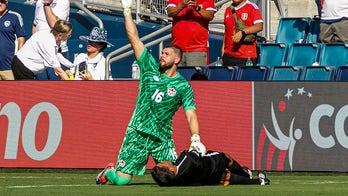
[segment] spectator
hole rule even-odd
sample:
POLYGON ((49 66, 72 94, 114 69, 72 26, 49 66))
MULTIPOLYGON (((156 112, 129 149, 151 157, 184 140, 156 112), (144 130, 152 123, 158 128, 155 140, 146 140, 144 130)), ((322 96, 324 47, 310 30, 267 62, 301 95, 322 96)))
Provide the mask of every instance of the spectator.
MULTIPOLYGON (((64 20, 69 21, 70 5, 70 0, 38 0, 36 4, 35 13, 32 29, 32 34, 42 30, 50 30, 55 24, 59 20, 64 20)), ((35 79, 42 80, 59 80, 61 77, 57 76, 52 68, 48 68, 41 73, 37 75, 35 79)), ((68 49, 66 41, 62 41, 59 46, 59 53, 63 54, 60 55, 60 59, 67 56, 68 49)), ((67 68, 63 66, 63 69, 67 69, 67 68)))
POLYGON ((202 146, 199 135, 199 127, 193 93, 191 86, 177 71, 177 65, 181 59, 181 49, 174 45, 169 45, 163 48, 158 64, 139 38, 138 31, 131 15, 131 10, 132 0, 122 0, 126 33, 134 52, 135 57, 140 70, 140 81, 137 100, 134 113, 128 125, 122 146, 119 152, 117 165, 115 170, 115 164, 109 164, 102 172, 97 175, 96 184, 104 184, 109 181, 113 184, 120 185, 125 185, 129 183, 133 175, 143 175, 145 171, 149 155, 151 155, 156 163, 166 160, 174 161, 177 157, 172 135, 172 119, 176 111, 183 105, 187 121, 191 135, 191 147, 202 146))
POLYGON ((209 151, 205 156, 200 156, 198 152, 194 150, 190 151, 183 151, 175 162, 165 161, 159 163, 153 168, 151 173, 154 180, 161 186, 182 186, 205 185, 214 185, 221 184, 225 186, 231 184, 248 184, 269 185, 270 181, 266 177, 265 173, 261 172, 258 174, 258 178, 253 179, 251 171, 245 167, 241 167, 239 163, 223 152, 209 151))
POLYGON ((320 42, 324 43, 339 42, 348 42, 348 1, 346 0, 325 0, 323 3, 322 7, 321 20, 319 38, 320 42))
POLYGON ((226 8, 224 16, 224 20, 225 30, 224 37, 221 50, 223 62, 223 66, 245 66, 248 58, 250 58, 254 66, 257 61, 257 54, 256 39, 247 42, 245 39, 247 35, 252 34, 256 35, 256 33, 262 31, 263 27, 263 20, 259 9, 256 4, 252 3, 247 0, 232 0, 232 5, 226 8), (247 27, 237 30, 237 23, 243 22, 247 27), (235 11, 236 17, 241 21, 235 21, 233 14, 235 11))
POLYGON ((213 0, 169 0, 167 6, 167 12, 168 16, 173 18, 172 29, 172 43, 180 47, 183 51, 183 57, 180 66, 200 66, 209 64, 209 46, 208 42, 209 22, 213 20, 216 9, 215 5, 213 0))
POLYGON ((61 41, 66 41, 71 36, 72 30, 72 26, 69 22, 62 20, 57 21, 52 30, 43 30, 38 32, 34 34, 28 39, 24 45, 17 53, 14 57, 12 63, 12 69, 14 76, 15 80, 34 80, 36 74, 40 73, 48 67, 53 68, 56 73, 64 80, 68 80, 70 78, 68 76, 61 67, 57 56, 58 46, 61 41))
POLYGON ((15 80, 11 68, 11 64, 16 50, 20 49, 24 45, 25 39, 26 34, 23 25, 23 21, 21 15, 18 13, 7 9, 8 0, 0 0, 0 38, 1 42, 0 47, 0 80, 15 80), (16 46, 16 37, 17 39, 17 49, 16 46))
POLYGON ((74 74, 75 80, 105 80, 105 58, 103 55, 102 51, 109 46, 114 46, 109 42, 107 40, 107 30, 103 28, 94 27, 90 33, 90 36, 80 36, 79 38, 87 42, 87 53, 82 53, 76 56, 74 63, 75 66, 67 70, 68 75, 74 74), (81 63, 85 64, 87 67, 86 73, 79 72, 81 63))

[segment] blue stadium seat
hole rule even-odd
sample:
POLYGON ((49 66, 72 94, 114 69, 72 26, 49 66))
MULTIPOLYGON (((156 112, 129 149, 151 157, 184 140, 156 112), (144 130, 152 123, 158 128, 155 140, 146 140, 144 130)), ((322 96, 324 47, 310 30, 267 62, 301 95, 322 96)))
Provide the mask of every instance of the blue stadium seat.
POLYGON ((310 20, 309 27, 307 34, 307 43, 318 43, 319 41, 320 24, 320 19, 318 16, 317 18, 313 18, 310 20))
POLYGON ((289 46, 289 50, 287 56, 286 62, 286 66, 312 66, 313 63, 318 61, 320 49, 320 44, 312 43, 294 43, 289 46))
POLYGON ((177 69, 180 74, 187 80, 191 80, 191 76, 197 71, 200 71, 205 72, 205 68, 200 66, 178 66, 177 69))
POLYGON ((259 44, 259 50, 258 65, 265 66, 270 66, 268 67, 277 66, 281 66, 285 63, 287 52, 287 48, 286 44, 276 43, 263 43, 259 44))
POLYGON ((276 67, 271 67, 271 72, 269 76, 268 80, 280 80, 289 81, 287 80, 294 81, 299 80, 301 75, 302 67, 298 66, 274 66, 276 67))
POLYGON ((322 66, 334 66, 337 68, 341 66, 346 66, 348 63, 348 43, 329 43, 325 44, 322 44, 321 55, 320 54, 319 64, 322 66))
POLYGON ((246 81, 244 80, 251 81, 258 81, 267 80, 268 74, 268 70, 269 70, 267 66, 242 66, 244 67, 239 67, 238 72, 236 79, 237 80, 241 80, 246 81))
POLYGON ((348 81, 348 66, 341 66, 339 67, 338 68, 336 78, 335 80, 338 81, 348 81))
POLYGON ((306 32, 308 31, 310 18, 308 17, 287 17, 283 18, 280 18, 275 42, 278 43, 284 43, 286 44, 298 42, 300 40, 305 40, 306 38, 306 32))
POLYGON ((303 74, 302 80, 311 81, 329 81, 334 79, 335 75, 335 67, 325 66, 308 66, 304 68, 303 72, 302 76, 303 74))
POLYGON ((208 80, 234 80, 238 68, 237 67, 229 66, 208 66, 207 69, 208 80))

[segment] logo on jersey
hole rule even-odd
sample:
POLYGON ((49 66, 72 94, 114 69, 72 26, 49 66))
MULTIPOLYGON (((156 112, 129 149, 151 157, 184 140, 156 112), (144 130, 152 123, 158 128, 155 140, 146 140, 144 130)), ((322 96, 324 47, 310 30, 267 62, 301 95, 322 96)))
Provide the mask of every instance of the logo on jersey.
POLYGON ((173 96, 176 94, 176 90, 174 88, 170 88, 167 90, 167 94, 172 97, 173 96))
POLYGON ((126 164, 124 160, 122 160, 119 162, 119 166, 123 168, 125 165, 126 164))
POLYGON ((9 27, 11 24, 11 22, 9 21, 5 21, 4 24, 5 27, 9 27))
POLYGON ((159 79, 158 76, 153 76, 154 81, 157 81, 158 83, 159 79))
POLYGON ((248 17, 248 13, 242 13, 241 18, 242 20, 246 20, 248 17))

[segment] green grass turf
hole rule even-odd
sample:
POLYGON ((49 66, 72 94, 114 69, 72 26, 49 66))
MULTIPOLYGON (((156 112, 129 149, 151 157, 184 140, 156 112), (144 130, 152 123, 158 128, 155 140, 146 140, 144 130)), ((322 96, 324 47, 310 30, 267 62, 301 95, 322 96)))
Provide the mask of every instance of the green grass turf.
POLYGON ((348 173, 319 173, 297 172, 267 172, 268 177, 271 181, 271 186, 250 185, 210 186, 180 187, 160 187, 155 184, 148 171, 144 176, 135 176, 130 184, 126 186, 117 186, 108 184, 104 185, 95 185, 95 178, 100 170, 60 169, 0 169, 0 195, 4 196, 11 195, 112 195, 174 195, 178 196, 187 195, 282 195, 331 195, 335 196, 344 195, 348 195, 348 173))

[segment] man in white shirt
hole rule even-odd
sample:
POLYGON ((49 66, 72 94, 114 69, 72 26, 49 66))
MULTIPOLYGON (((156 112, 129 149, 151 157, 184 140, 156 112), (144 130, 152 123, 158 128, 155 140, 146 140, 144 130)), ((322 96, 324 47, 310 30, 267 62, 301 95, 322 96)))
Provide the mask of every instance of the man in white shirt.
POLYGON ((319 38, 320 42, 324 43, 339 42, 348 42, 348 1, 346 0, 324 0, 322 7, 321 18, 320 31, 319 38))

